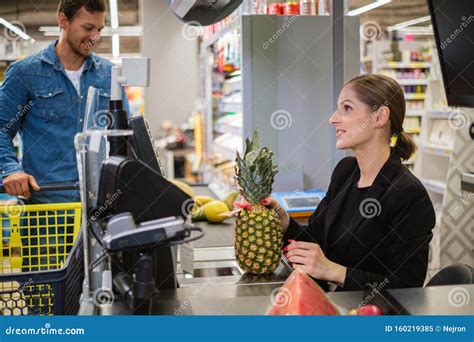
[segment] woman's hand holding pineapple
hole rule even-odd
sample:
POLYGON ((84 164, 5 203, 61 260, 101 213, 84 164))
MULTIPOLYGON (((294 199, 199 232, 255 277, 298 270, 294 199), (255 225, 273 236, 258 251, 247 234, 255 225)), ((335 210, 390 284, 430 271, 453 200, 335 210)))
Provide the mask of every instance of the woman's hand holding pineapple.
POLYGON ((262 204, 269 208, 273 209, 278 213, 281 223, 282 233, 284 234, 289 226, 290 218, 288 214, 275 198, 271 196, 266 199, 262 200, 262 204))
MULTIPOLYGON (((327 258, 319 245, 314 243, 290 240, 290 244, 283 250, 287 253, 285 255, 295 268, 300 268, 313 277, 319 279, 333 282, 343 287, 346 273, 346 267, 333 262, 328 259, 327 258)), ((285 233, 289 225, 290 219, 288 214, 275 198, 271 196, 266 199, 262 200, 262 204, 274 210, 278 213, 281 223, 282 233, 285 233)))

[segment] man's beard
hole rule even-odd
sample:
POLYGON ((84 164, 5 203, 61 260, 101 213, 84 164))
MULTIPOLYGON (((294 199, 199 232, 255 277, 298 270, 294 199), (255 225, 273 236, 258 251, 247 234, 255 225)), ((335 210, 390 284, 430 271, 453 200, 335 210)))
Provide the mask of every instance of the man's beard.
MULTIPOLYGON (((73 41, 68 38, 67 41, 71 48, 74 53, 82 57, 87 57, 91 55, 92 53, 92 49, 85 50, 81 50, 73 41)), ((91 46, 93 47, 96 45, 92 43, 91 42, 91 46)), ((79 44, 79 45, 82 44, 82 40, 79 44)))

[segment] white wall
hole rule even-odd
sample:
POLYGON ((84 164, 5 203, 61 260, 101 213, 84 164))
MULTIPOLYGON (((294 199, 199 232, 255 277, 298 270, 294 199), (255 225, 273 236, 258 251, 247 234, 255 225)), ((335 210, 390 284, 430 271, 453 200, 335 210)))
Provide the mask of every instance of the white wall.
POLYGON ((169 8, 167 0, 141 0, 141 20, 144 30, 142 45, 143 55, 151 58, 151 78, 150 87, 145 90, 145 115, 150 126, 153 136, 157 137, 161 132, 160 125, 163 120, 169 120, 178 125, 186 119, 190 112, 194 111, 198 87, 198 41, 186 39, 182 33, 184 23, 177 19, 169 8))

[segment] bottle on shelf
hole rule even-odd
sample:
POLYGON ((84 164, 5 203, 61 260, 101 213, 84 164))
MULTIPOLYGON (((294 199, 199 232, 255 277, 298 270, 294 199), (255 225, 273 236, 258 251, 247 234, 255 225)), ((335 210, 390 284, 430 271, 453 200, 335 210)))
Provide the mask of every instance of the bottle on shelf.
POLYGON ((251 13, 249 14, 255 14, 253 15, 260 14, 266 14, 267 12, 267 1, 265 0, 252 0, 251 3, 251 13))
POLYGON ((318 0, 300 0, 300 14, 303 15, 317 15, 318 13, 318 0))
POLYGON ((297 1, 287 1, 284 5, 284 10, 283 14, 286 15, 299 15, 300 13, 300 6, 297 1))

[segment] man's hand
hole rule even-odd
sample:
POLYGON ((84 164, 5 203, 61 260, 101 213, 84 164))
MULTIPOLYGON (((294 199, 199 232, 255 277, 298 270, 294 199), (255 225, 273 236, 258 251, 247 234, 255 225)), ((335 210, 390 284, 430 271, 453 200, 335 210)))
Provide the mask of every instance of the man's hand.
POLYGON ((7 193, 12 196, 22 196, 28 198, 31 196, 30 191, 30 185, 33 190, 38 191, 40 190, 40 188, 36 181, 34 177, 26 173, 22 172, 18 172, 12 174, 8 176, 3 179, 3 185, 7 193))
POLYGON ((278 213, 281 223, 282 232, 285 233, 289 225, 290 219, 289 215, 279 203, 273 196, 271 196, 267 198, 262 200, 262 204, 267 207, 273 209, 278 213))

